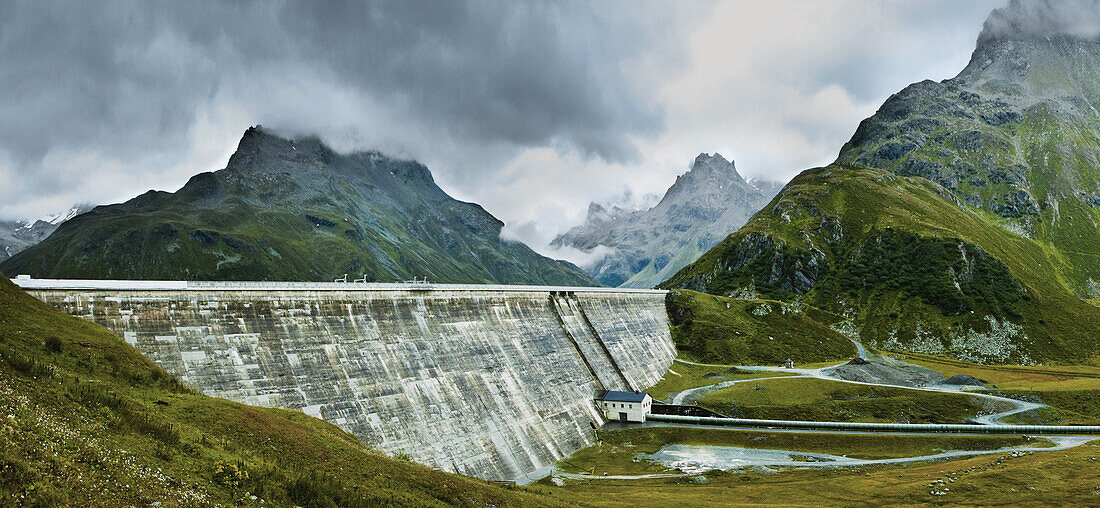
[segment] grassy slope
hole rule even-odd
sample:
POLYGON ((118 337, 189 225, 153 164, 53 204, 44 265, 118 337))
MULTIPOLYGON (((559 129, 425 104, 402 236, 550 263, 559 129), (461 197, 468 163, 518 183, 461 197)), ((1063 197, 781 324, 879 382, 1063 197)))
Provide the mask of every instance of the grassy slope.
POLYGON ((1017 218, 996 218, 1001 223, 1012 223, 1029 231, 1029 235, 1057 252, 1066 263, 1059 267, 1062 276, 1071 282, 1074 294, 1082 294, 1089 278, 1100 280, 1100 207, 1085 204, 1100 188, 1100 139, 1095 126, 1096 119, 1090 107, 1080 108, 1084 93, 1093 96, 1100 90, 1099 55, 1095 41, 1058 42, 1008 42, 1019 54, 981 47, 959 79, 938 83, 926 82, 915 84, 890 98, 876 114, 862 123, 851 141, 842 148, 838 163, 861 163, 901 174, 918 174, 950 184, 951 192, 985 210, 1022 188, 1035 197, 1036 213, 1017 218), (984 70, 985 59, 1027 61, 1026 73, 1000 74, 984 70), (898 157, 883 156, 884 148, 917 140, 914 150, 898 157), (1001 115, 1006 121, 988 121, 1001 115))
POLYGON ((699 400, 698 405, 726 415, 743 418, 818 421, 853 421, 927 423, 961 423, 987 408, 981 400, 971 396, 846 383, 819 379, 793 378, 764 380, 757 382, 740 384, 712 392, 699 400))
POLYGON ((192 393, 113 334, 97 325, 57 312, 0 278, 0 483, 0 505, 144 505, 161 500, 165 505, 258 504, 247 492, 275 505, 333 506, 430 505, 551 505, 553 500, 524 489, 504 489, 476 479, 449 474, 385 456, 332 425, 294 411, 252 407, 192 393), (237 466, 248 473, 247 479, 232 473, 237 466))
POLYGON ((682 354, 700 362, 749 365, 770 364, 781 364, 788 358, 800 363, 832 360, 851 357, 855 354, 855 348, 848 339, 828 326, 839 320, 836 316, 809 306, 793 306, 773 300, 746 300, 727 298, 686 290, 669 292, 666 302, 669 312, 673 340, 682 354))
POLYGON ((893 331, 902 345, 913 342, 918 324, 933 336, 946 337, 971 329, 981 332, 991 329, 982 317, 990 310, 979 302, 975 314, 947 315, 936 304, 884 285, 846 292, 832 268, 844 265, 869 237, 889 229, 911 233, 926 238, 958 239, 977 247, 1003 264, 1027 294, 1018 305, 1021 316, 1008 318, 1021 324, 1027 337, 1021 345, 1022 352, 1034 361, 1085 362, 1100 354, 1100 310, 1073 296, 1071 282, 1065 275, 1073 264, 1051 246, 1016 235, 995 224, 997 220, 986 213, 960 208, 939 186, 922 178, 897 176, 877 169, 833 166, 804 171, 749 223, 661 286, 666 287, 691 287, 719 293, 754 283, 761 292, 790 297, 794 294, 766 284, 772 265, 755 270, 753 265, 739 271, 729 269, 744 250, 742 244, 761 237, 773 240, 780 248, 761 251, 761 257, 771 260, 785 254, 790 258, 818 251, 826 261, 815 286, 800 300, 853 317, 862 329, 864 341, 885 340, 893 331))

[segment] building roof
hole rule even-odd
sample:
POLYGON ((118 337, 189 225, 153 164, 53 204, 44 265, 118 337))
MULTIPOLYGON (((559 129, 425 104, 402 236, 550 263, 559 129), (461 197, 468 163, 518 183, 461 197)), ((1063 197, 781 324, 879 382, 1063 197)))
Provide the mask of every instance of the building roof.
POLYGON ((600 400, 620 402, 642 402, 649 394, 643 392, 619 391, 613 390, 609 390, 604 393, 600 400))

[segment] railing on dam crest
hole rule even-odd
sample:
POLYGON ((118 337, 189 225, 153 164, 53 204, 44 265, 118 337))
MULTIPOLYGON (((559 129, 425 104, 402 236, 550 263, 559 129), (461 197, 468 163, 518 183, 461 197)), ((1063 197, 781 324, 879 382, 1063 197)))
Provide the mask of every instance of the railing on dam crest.
POLYGON ((625 288, 519 285, 461 284, 426 284, 422 282, 379 283, 373 282, 279 282, 257 281, 177 281, 121 280, 61 279, 39 279, 19 275, 11 281, 23 289, 32 290, 167 290, 190 291, 217 291, 234 290, 259 291, 389 291, 512 292, 611 293, 636 294, 666 294, 665 290, 625 288))

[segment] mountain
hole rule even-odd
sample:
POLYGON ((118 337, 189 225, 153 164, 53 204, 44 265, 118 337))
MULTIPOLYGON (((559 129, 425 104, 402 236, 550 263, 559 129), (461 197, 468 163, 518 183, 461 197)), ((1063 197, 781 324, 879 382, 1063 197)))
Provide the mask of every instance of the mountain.
POLYGON ((587 272, 607 286, 652 287, 672 275, 747 221, 749 217, 767 203, 779 186, 772 182, 758 180, 755 185, 743 179, 737 171, 734 164, 718 154, 699 154, 688 172, 679 176, 658 204, 646 210, 636 211, 613 207, 609 209, 595 203, 590 204, 585 223, 556 238, 550 245, 555 248, 570 247, 589 253, 602 247, 610 252, 586 268, 587 272))
POLYGON ((396 281, 425 277, 434 282, 578 285, 592 285, 594 281, 574 265, 540 256, 521 243, 502 240, 499 235, 503 223, 476 204, 457 201, 437 187, 428 168, 414 161, 395 159, 374 151, 339 155, 315 138, 285 139, 256 126, 247 130, 224 170, 198 174, 175 193, 150 191, 122 204, 100 206, 63 224, 48 239, 0 263, 0 272, 41 277, 143 279, 290 280, 329 280, 347 273, 352 278, 364 273, 368 281, 396 281))
POLYGON ((918 82, 891 97, 874 116, 863 121, 850 141, 842 149, 838 162, 881 168, 903 176, 920 176, 940 184, 970 208, 989 215, 997 224, 1029 238, 1052 245, 1066 261, 1063 275, 1076 294, 1093 293, 1100 276, 1100 109, 1100 40, 1050 32, 1012 31, 1014 12, 1031 3, 1018 3, 994 13, 987 22, 968 66, 956 78, 940 82, 918 82))
POLYGON ((0 262, 25 249, 40 242, 47 237, 64 222, 91 209, 91 205, 79 204, 64 212, 33 220, 19 221, 0 221, 0 262))
POLYGON ((753 293, 815 305, 849 317, 852 332, 869 345, 888 349, 950 355, 966 360, 990 363, 1100 362, 1100 309, 1085 299, 1100 294, 1100 112, 1100 42, 1096 38, 1035 30, 1031 24, 1004 22, 1041 3, 1015 2, 990 16, 968 66, 954 79, 916 83, 889 98, 874 116, 862 122, 833 165, 804 172, 789 183, 770 204, 741 229, 662 285, 695 289, 721 295, 753 293))

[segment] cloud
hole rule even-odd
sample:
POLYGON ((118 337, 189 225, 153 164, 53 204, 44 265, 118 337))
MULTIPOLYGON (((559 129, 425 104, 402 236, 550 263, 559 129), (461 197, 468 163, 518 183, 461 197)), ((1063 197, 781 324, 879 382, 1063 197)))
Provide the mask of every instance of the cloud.
POLYGON ((1100 0, 1012 0, 1008 6, 994 11, 985 22, 980 38, 1019 37, 1029 37, 1045 35, 1066 35, 1089 38, 1100 37, 1100 0))
POLYGON ((140 183, 170 189, 184 181, 180 174, 211 170, 210 152, 225 153, 249 124, 260 123, 284 132, 316 133, 344 149, 376 148, 429 160, 458 162, 447 166, 457 180, 487 180, 494 168, 474 162, 480 152, 495 167, 526 148, 552 146, 615 163, 639 160, 633 137, 663 132, 663 112, 650 98, 649 81, 634 79, 634 69, 671 56, 675 48, 653 50, 654 32, 675 33, 678 6, 658 3, 568 1, 537 3, 471 0, 392 2, 161 2, 111 1, 102 3, 17 1, 0 3, 0 146, 29 193, 0 189, 0 214, 41 214, 42 195, 67 196, 69 188, 84 188, 89 200, 118 199, 141 192, 140 183), (232 126, 220 149, 212 149, 207 129, 220 133, 232 126), (115 183, 137 176, 120 189, 115 183), (49 164, 76 164, 66 170, 49 164))

